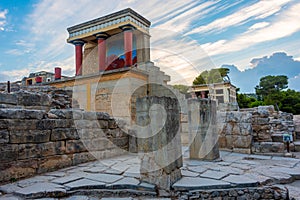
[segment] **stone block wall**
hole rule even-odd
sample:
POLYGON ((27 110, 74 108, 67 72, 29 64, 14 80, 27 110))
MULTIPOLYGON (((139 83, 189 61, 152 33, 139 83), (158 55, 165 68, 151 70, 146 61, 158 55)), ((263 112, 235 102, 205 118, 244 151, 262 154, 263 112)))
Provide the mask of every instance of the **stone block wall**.
POLYGON ((70 108, 75 106, 76 108, 75 102, 72 102, 72 91, 64 90, 60 89, 56 89, 52 87, 33 86, 24 88, 25 90, 20 89, 17 91, 9 93, 0 92, 0 108, 18 108, 42 110, 46 110, 48 111, 52 108, 61 109, 70 108))
POLYGON ((260 107, 249 109, 244 110, 253 114, 252 115, 253 139, 252 153, 271 153, 269 152, 278 153, 283 153, 285 150, 285 146, 283 142, 283 134, 287 133, 292 135, 294 131, 293 116, 292 114, 279 111, 275 111, 274 106, 258 106, 260 107))
POLYGON ((288 133, 293 134, 295 130, 293 120, 293 115, 289 113, 275 111, 273 106, 259 106, 259 107, 247 109, 242 109, 238 111, 218 112, 218 128, 220 147, 224 149, 229 149, 237 152, 248 153, 283 153, 285 150, 285 145, 283 142, 283 134, 288 133))
POLYGON ((251 146, 253 138, 252 133, 253 135, 252 124, 252 114, 247 112, 229 111, 231 112, 218 112, 217 123, 217 131, 219 135, 219 145, 221 149, 229 149, 236 152, 245 153, 251 153, 251 146))
POLYGON ((17 109, 0 109, 0 183, 31 176, 69 166, 97 159, 106 158, 122 154, 128 150, 129 146, 129 140, 128 136, 117 124, 115 120, 105 113, 87 112, 79 110, 66 109, 45 111, 41 110, 17 109))

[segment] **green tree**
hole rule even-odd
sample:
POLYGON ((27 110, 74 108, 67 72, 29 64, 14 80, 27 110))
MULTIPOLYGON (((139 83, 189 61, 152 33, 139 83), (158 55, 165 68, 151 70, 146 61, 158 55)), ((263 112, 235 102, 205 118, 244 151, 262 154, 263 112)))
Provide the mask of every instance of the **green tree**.
MULTIPOLYGON (((261 78, 260 81, 259 85, 255 87, 257 95, 262 97, 264 105, 274 105, 276 109, 277 108, 282 111, 291 113, 296 114, 300 114, 300 92, 298 92, 294 90, 289 89, 285 90, 284 89, 288 88, 288 80, 287 76, 281 75, 279 76, 266 76, 261 78)), ((251 106, 256 103, 253 103, 251 106)))
POLYGON ((193 84, 194 85, 208 84, 213 83, 220 83, 224 81, 230 81, 228 74, 229 74, 230 70, 227 68, 218 68, 216 69, 212 69, 208 71, 207 70, 202 72, 201 74, 194 79, 193 84))
POLYGON ((246 94, 238 94, 237 92, 237 101, 240 109, 241 108, 250 108, 259 106, 264 105, 266 104, 262 101, 257 100, 252 94, 251 96, 246 94))
POLYGON ((180 91, 181 93, 186 94, 187 94, 188 90, 189 90, 189 86, 185 85, 177 84, 179 85, 173 85, 173 89, 174 88, 180 91))
POLYGON ((288 77, 284 75, 273 76, 269 75, 268 76, 262 77, 260 80, 259 85, 256 86, 255 89, 257 95, 263 97, 263 99, 269 95, 276 93, 285 89, 288 87, 288 77))

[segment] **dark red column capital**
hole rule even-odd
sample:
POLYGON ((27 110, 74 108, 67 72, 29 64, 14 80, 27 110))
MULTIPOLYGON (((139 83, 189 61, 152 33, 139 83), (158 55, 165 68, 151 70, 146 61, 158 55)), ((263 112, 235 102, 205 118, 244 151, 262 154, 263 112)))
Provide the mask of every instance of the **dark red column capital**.
POLYGON ((82 48, 84 44, 84 41, 80 40, 76 40, 72 41, 72 44, 76 45, 75 46, 75 56, 76 70, 75 75, 78 76, 82 75, 82 61, 83 55, 82 48))

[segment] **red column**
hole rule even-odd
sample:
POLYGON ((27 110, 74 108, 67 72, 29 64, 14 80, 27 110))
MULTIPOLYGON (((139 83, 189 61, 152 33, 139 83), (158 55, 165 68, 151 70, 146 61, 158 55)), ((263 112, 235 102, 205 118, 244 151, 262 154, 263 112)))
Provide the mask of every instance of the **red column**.
POLYGON ((55 80, 57 80, 61 79, 61 68, 57 67, 55 69, 55 80))
POLYGON ((96 37, 98 41, 98 52, 99 68, 100 73, 101 71, 105 71, 106 67, 106 38, 109 36, 105 33, 100 33, 96 34, 96 37))
POLYGON ((201 91, 201 98, 205 98, 206 94, 206 92, 205 91, 201 91))
POLYGON ((124 45, 125 61, 125 67, 130 67, 132 64, 132 56, 133 40, 133 32, 132 28, 127 28, 125 29, 124 30, 124 45))
POLYGON ((77 41, 73 41, 73 43, 75 46, 75 55, 76 59, 75 57, 76 65, 76 74, 74 75, 78 76, 82 75, 82 59, 83 57, 82 48, 84 44, 84 42, 80 40, 75 40, 77 41))

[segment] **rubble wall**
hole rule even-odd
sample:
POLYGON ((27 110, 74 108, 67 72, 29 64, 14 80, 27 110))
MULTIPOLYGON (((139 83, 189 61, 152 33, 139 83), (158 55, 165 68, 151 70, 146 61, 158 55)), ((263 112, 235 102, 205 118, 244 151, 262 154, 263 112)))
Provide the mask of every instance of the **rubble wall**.
POLYGON ((117 125, 116 120, 111 118, 107 113, 86 112, 79 110, 66 109, 45 111, 39 110, 1 108, 0 113, 0 183, 27 177, 46 172, 51 171, 85 162, 103 158, 107 158, 122 154, 128 150, 128 134, 121 127, 117 125))
POLYGON ((219 135, 219 147, 222 149, 232 150, 233 151, 243 153, 251 153, 251 146, 253 138, 252 123, 252 114, 247 112, 232 111, 228 112, 218 112, 217 117, 217 131, 219 135))
POLYGON ((293 134, 295 130, 292 114, 279 111, 275 111, 273 106, 259 106, 259 107, 247 109, 242 109, 238 111, 218 112, 218 128, 220 148, 233 150, 233 151, 245 153, 283 153, 285 150, 285 146, 283 142, 283 134, 288 133, 293 134))
POLYGON ((73 107, 77 107, 75 102, 72 101, 72 91, 58 89, 51 87, 44 87, 41 86, 37 87, 29 87, 23 88, 27 90, 19 89, 11 93, 1 92, 0 90, 0 108, 17 108, 41 110, 45 110, 49 111, 51 108, 60 109, 64 109, 73 107))

